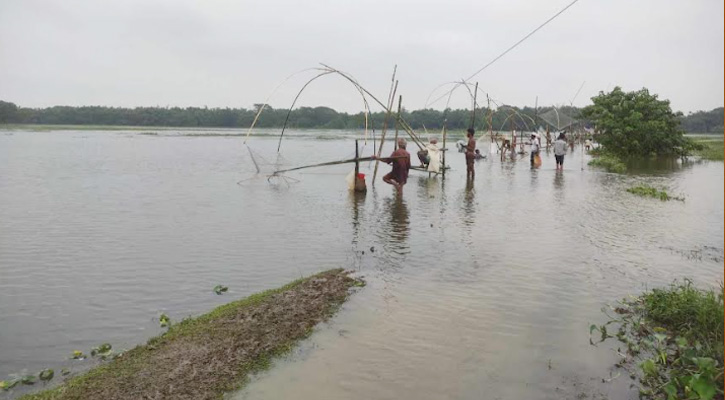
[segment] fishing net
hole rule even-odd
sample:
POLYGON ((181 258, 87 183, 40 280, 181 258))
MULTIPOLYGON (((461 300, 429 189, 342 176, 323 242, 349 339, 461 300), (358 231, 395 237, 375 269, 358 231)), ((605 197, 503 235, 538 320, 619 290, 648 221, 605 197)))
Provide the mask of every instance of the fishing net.
POLYGON ((577 120, 554 108, 537 116, 538 117, 557 130, 561 130, 566 128, 578 122, 577 120))

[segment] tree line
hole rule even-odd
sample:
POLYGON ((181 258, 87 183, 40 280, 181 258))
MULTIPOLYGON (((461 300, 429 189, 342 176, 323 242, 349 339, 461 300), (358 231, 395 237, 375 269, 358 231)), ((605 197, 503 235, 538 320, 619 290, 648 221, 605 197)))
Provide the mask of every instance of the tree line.
MULTIPOLYGON (((59 106, 44 108, 19 107, 11 102, 0 101, 0 123, 9 124, 94 125, 243 128, 249 127, 262 104, 255 104, 252 108, 162 107, 142 107, 130 108, 95 106, 83 106, 79 107, 59 106)), ((340 112, 328 107, 301 107, 290 111, 266 106, 255 126, 262 128, 281 128, 287 120, 288 128, 361 129, 365 123, 365 113, 350 113, 340 112)), ((487 108, 476 109, 474 126, 477 130, 488 129, 489 119, 494 130, 531 130, 536 126, 556 128, 557 122, 552 120, 554 107, 525 107, 506 106, 495 109, 491 115, 487 108)), ((402 116, 414 129, 440 130, 445 120, 448 129, 465 129, 471 126, 472 114, 470 110, 460 109, 449 109, 444 111, 428 109, 410 111, 403 109, 402 116)), ((723 107, 709 111, 701 111, 687 115, 677 114, 683 129, 689 132, 723 133, 723 107)), ((590 123, 582 117, 581 108, 565 106, 555 110, 563 120, 577 119, 585 126, 590 123)), ((381 129, 385 119, 385 112, 374 112, 368 118, 369 128, 381 129)))

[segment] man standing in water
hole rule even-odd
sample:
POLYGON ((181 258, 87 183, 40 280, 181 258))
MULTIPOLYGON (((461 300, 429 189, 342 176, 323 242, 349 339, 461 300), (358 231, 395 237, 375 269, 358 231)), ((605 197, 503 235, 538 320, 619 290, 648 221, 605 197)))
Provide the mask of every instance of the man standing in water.
POLYGON ((564 157, 567 151, 567 144, 565 134, 564 132, 561 132, 558 137, 554 144, 554 151, 556 162, 556 170, 559 171, 559 170, 563 171, 563 167, 564 157))
POLYGON ((540 148, 540 143, 536 134, 532 132, 531 137, 531 149, 530 160, 532 168, 535 164, 535 159, 538 154, 539 154, 540 148))
POLYGON ((475 133, 474 128, 468 128, 467 131, 468 142, 465 151, 465 155, 467 170, 467 179, 473 179, 475 175, 474 166, 475 158, 476 142, 474 137, 475 133))
POLYGON ((397 141, 398 147, 391 155, 389 158, 380 158, 380 160, 389 164, 392 164, 392 171, 384 176, 383 177, 383 181, 394 186, 399 194, 402 195, 403 187, 407 181, 409 170, 411 166, 410 155, 406 150, 407 143, 405 139, 401 138, 397 141))

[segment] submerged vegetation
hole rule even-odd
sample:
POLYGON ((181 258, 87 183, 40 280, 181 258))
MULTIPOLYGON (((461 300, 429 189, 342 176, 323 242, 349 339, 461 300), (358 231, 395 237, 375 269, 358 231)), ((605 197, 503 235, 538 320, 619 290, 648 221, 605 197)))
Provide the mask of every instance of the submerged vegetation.
POLYGON ((640 397, 648 399, 695 399, 706 400, 723 398, 723 301, 724 295, 722 283, 719 290, 703 290, 695 288, 688 279, 681 283, 675 283, 666 288, 652 290, 632 299, 624 299, 613 309, 616 314, 603 326, 591 325, 590 332, 598 331, 601 336, 598 343, 614 337, 627 347, 616 349, 621 358, 616 366, 630 371, 632 379, 640 379, 640 397), (614 336, 609 333, 608 327, 613 324, 619 328, 614 336))
MULTIPOLYGON (((71 378, 56 388, 25 396, 21 399, 120 399, 143 398, 205 399, 221 398, 224 393, 239 388, 245 381, 249 373, 269 367, 272 357, 290 350, 297 341, 308 336, 316 324, 329 318, 347 297, 350 288, 362 285, 360 280, 351 278, 347 272, 336 269, 298 280, 278 289, 271 290, 223 305, 204 315, 172 324, 168 323, 169 329, 162 335, 152 338, 148 342, 122 354, 82 375, 71 378)), ((90 352, 99 356, 111 354, 111 344, 103 344, 90 352)), ((18 382, 3 382, 0 386, 7 389, 25 379, 21 377, 18 382)), ((40 378, 52 379, 53 371, 42 373, 40 378)), ((36 377, 28 376, 28 384, 34 383, 36 377)))
POLYGON ((607 172, 618 173, 625 173, 627 170, 627 166, 616 156, 609 154, 605 153, 589 161, 587 165, 604 168, 607 172))
POLYGON ((650 197, 658 199, 662 201, 675 200, 684 201, 684 198, 681 197, 671 196, 664 190, 660 190, 648 185, 645 184, 636 186, 627 189, 627 192, 643 197, 650 197))

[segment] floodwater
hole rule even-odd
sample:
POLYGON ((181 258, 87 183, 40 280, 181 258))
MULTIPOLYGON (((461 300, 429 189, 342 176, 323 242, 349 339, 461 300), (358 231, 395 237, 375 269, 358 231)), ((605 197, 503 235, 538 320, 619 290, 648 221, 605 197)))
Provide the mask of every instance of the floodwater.
MULTIPOLYGON (((466 183, 463 156, 453 149, 447 156, 452 167, 443 180, 413 170, 401 200, 379 178, 390 169, 383 164, 375 186, 371 185, 372 163, 361 164, 370 189, 365 196, 348 193, 344 179, 352 164, 291 172, 268 182, 265 173, 282 168, 350 158, 354 153, 355 132, 291 131, 282 143, 281 158, 276 157, 276 131, 266 131, 243 146, 240 130, 146 130, 132 131, 0 131, 0 381, 12 373, 36 373, 44 368, 83 370, 92 362, 67 360, 73 350, 84 350, 108 341, 117 349, 130 348, 161 332, 157 317, 163 312, 176 320, 208 311, 215 306, 326 269, 341 267, 358 271, 369 283, 296 349, 231 397, 239 399, 447 399, 516 399, 637 398, 626 372, 617 378, 615 342, 590 347, 588 325, 606 321, 600 309, 609 302, 689 276, 702 287, 716 287, 723 279, 723 164, 719 162, 663 163, 638 167, 638 175, 612 175, 588 167, 578 147, 566 157, 564 173, 555 173, 553 154, 542 153, 543 167, 532 171, 526 159, 502 162, 495 156, 477 163, 475 181, 466 183), (639 182, 668 188, 670 194, 685 196, 685 202, 639 198, 624 191, 639 182), (211 291, 217 283, 230 287, 221 297, 211 291), (263 173, 257 176, 250 150, 263 173)), ((369 156, 374 145, 370 140, 361 153, 369 156)), ((25 388, 0 396, 15 397, 25 388)))

